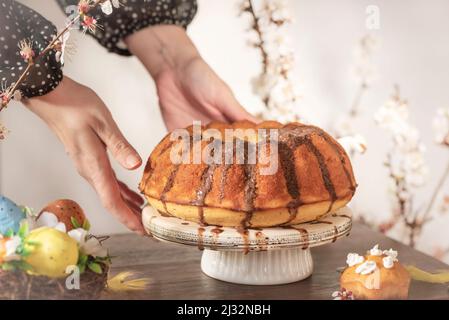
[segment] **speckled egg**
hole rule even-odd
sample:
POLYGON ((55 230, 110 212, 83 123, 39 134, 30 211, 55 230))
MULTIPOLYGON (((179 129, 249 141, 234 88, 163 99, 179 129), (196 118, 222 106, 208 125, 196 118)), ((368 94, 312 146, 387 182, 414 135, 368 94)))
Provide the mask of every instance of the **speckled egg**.
POLYGON ((72 218, 76 219, 77 222, 82 226, 86 218, 83 210, 78 203, 72 200, 66 199, 60 199, 54 201, 50 203, 40 211, 38 217, 44 212, 48 212, 52 213, 57 217, 59 221, 65 224, 67 232, 76 228, 72 222, 72 218))
POLYGON ((15 232, 19 231, 20 226, 20 222, 26 217, 26 215, 23 210, 12 201, 5 197, 0 195, 0 234, 6 234, 11 228, 15 232))

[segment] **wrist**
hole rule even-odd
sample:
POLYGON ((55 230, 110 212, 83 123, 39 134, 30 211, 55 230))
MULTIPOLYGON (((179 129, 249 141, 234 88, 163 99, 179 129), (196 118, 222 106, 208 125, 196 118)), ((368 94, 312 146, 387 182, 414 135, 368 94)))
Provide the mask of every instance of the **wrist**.
POLYGON ((176 70, 181 68, 196 59, 200 58, 199 53, 183 28, 172 25, 158 25, 146 28, 135 33, 126 38, 125 41, 129 49, 144 65, 154 79, 155 79, 163 72, 167 70, 176 70))

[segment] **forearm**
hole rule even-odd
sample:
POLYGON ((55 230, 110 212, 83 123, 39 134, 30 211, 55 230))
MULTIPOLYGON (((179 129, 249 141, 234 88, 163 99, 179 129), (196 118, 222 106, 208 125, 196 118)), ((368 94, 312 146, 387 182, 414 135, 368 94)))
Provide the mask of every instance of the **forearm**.
POLYGON ((158 25, 143 29, 126 38, 125 41, 130 51, 142 62, 155 80, 162 71, 169 69, 174 69, 181 68, 186 65, 191 61, 200 57, 199 53, 195 46, 188 36, 183 28, 171 25, 158 25))

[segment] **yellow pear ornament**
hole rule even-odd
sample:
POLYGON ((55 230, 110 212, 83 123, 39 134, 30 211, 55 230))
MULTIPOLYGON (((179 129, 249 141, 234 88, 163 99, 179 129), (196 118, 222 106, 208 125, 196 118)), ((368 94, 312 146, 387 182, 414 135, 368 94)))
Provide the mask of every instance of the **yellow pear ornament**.
POLYGON ((58 278, 67 276, 66 271, 67 266, 77 265, 79 252, 77 242, 65 233, 55 229, 47 227, 41 227, 30 232, 25 239, 25 250, 30 253, 25 257, 25 261, 32 267, 30 274, 46 276, 52 278, 58 278))

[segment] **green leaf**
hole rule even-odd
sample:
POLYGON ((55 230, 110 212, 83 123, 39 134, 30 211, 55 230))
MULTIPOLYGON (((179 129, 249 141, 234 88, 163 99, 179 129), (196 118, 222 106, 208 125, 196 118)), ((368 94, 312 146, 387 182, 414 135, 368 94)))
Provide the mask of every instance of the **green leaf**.
POLYGON ((89 231, 91 227, 89 220, 86 218, 83 223, 82 228, 87 231, 89 231))
POLYGON ((33 217, 34 215, 34 210, 31 208, 27 206, 21 206, 20 208, 24 214, 28 217, 33 217))
POLYGON ((87 265, 89 269, 98 274, 102 274, 102 269, 100 265, 101 264, 99 264, 95 262, 89 262, 87 265))
POLYGON ((4 235, 5 238, 9 238, 13 236, 14 236, 14 232, 12 228, 9 228, 5 234, 4 235))
POLYGON ((18 236, 22 238, 23 240, 28 233, 29 228, 28 223, 25 219, 21 224, 19 229, 18 232, 18 236))
POLYGON ((88 256, 84 254, 80 254, 79 258, 79 262, 77 263, 82 264, 86 264, 88 260, 88 256))
POLYGON ((7 271, 11 271, 15 269, 13 264, 9 263, 4 263, 1 265, 2 269, 2 270, 7 271))
POLYGON ((71 218, 71 222, 74 228, 81 228, 81 224, 78 222, 76 218, 72 216, 71 218))
POLYGON ((80 273, 84 273, 86 268, 86 264, 80 264, 76 265, 78 266, 80 273))

